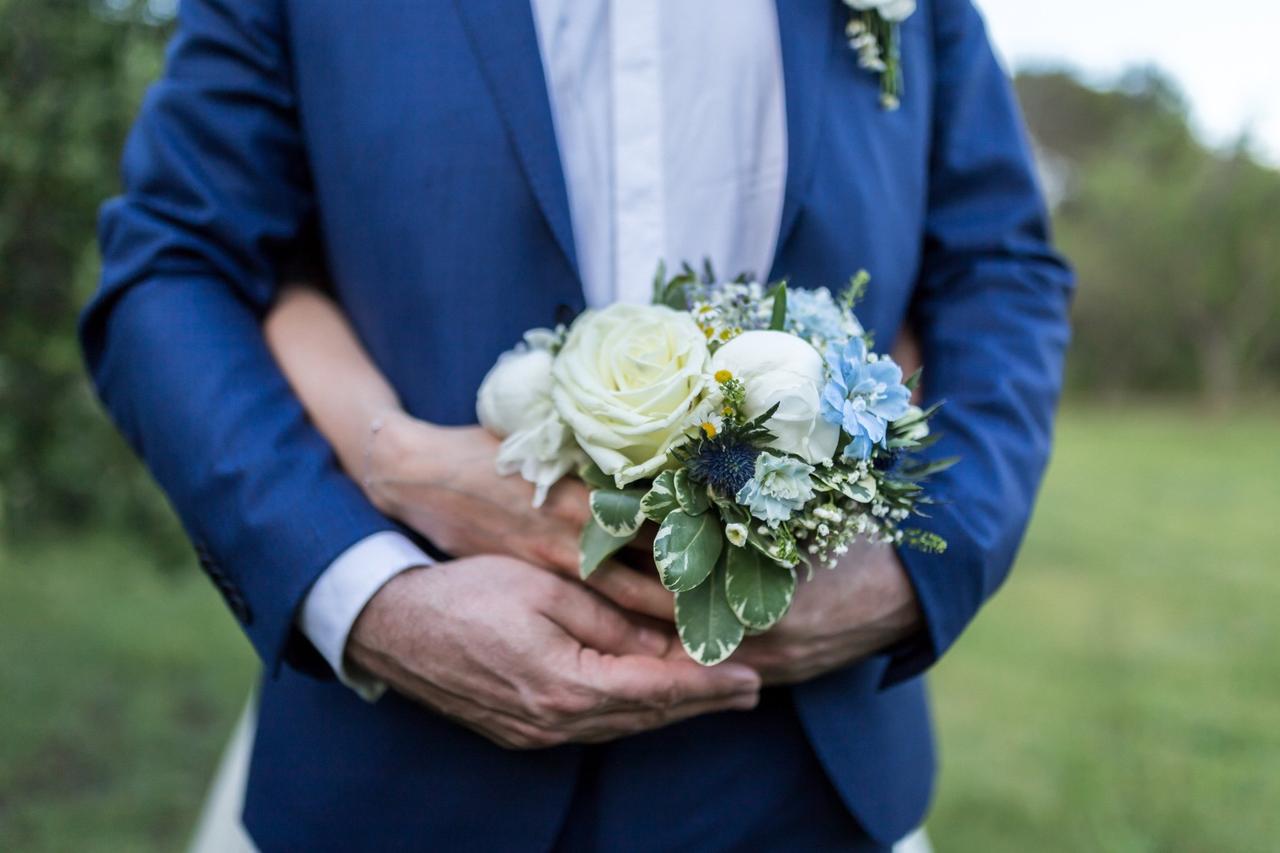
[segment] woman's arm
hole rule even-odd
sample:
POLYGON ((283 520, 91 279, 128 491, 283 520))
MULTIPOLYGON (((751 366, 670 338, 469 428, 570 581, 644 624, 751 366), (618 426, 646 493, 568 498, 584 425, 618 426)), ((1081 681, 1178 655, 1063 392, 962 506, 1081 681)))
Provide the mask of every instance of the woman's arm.
MULTIPOLYGON (((284 290, 264 323, 264 334, 271 352, 319 431, 329 440, 344 468, 379 509, 418 531, 450 555, 462 557, 496 553, 514 556, 574 578, 578 577, 579 537, 589 515, 588 492, 582 483, 569 477, 552 488, 542 508, 533 508, 534 486, 517 476, 499 476, 494 465, 500 442, 481 427, 441 427, 414 418, 403 410, 395 392, 369 357, 336 304, 316 288, 294 284, 284 290)), ((665 619, 672 619, 672 597, 652 573, 612 570, 593 573, 591 586, 624 608, 665 619)))
POLYGON ((398 397, 366 353, 348 323, 335 304, 318 290, 301 284, 286 287, 264 323, 264 335, 276 361, 315 424, 332 445, 345 471, 362 484, 368 476, 366 457, 375 424, 403 413, 398 397))

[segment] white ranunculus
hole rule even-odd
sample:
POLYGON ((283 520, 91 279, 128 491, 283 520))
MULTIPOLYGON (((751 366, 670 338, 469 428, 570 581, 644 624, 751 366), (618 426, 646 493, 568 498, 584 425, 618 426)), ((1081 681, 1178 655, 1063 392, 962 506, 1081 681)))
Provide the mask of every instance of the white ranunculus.
POLYGON ((655 474, 670 464, 669 451, 691 428, 710 384, 708 376, 709 354, 704 334, 688 314, 662 306, 617 304, 601 310, 586 312, 575 321, 553 367, 552 399, 558 412, 573 431, 580 446, 619 487, 655 474))
POLYGON ((557 413, 551 399, 553 357, 546 347, 547 336, 540 329, 526 334, 526 345, 503 354, 483 380, 477 396, 477 415, 482 427, 503 440, 496 458, 496 469, 504 475, 517 473, 536 486, 534 506, 542 504, 550 487, 582 459, 571 433, 557 413))
POLYGON ((477 396, 477 416, 482 426, 500 439, 533 425, 550 405, 553 355, 547 350, 521 347, 502 354, 483 380, 477 396))
POLYGON ((878 11, 885 20, 893 22, 900 22, 905 20, 916 11, 916 0, 845 0, 846 5, 858 11, 866 11, 873 10, 878 11))
POLYGON ((820 397, 825 381, 824 361, 818 351, 805 340, 781 331, 749 331, 741 334, 718 349, 712 360, 713 371, 727 370, 745 386, 746 417, 754 418, 765 413, 776 403, 779 407, 766 426, 778 437, 774 446, 781 451, 798 455, 810 464, 819 464, 833 458, 840 435, 840 426, 825 421, 820 412, 820 397))

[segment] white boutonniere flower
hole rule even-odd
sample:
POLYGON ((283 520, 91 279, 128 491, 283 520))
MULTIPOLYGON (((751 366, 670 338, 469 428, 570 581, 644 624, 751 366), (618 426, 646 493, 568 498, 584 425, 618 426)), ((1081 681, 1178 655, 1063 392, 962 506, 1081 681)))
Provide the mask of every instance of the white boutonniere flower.
POLYGON ((881 103, 886 110, 898 109, 902 93, 902 72, 900 50, 900 25, 916 10, 916 0, 843 0, 852 12, 844 30, 850 46, 857 54, 860 67, 881 75, 881 103))

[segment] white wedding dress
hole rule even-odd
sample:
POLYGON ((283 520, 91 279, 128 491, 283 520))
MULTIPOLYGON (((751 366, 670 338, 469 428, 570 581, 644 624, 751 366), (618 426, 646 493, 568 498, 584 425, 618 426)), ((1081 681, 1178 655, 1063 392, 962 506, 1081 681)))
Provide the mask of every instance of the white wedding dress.
POLYGON ((198 820, 189 853, 256 853, 256 848, 241 821, 251 751, 256 728, 257 702, 256 694, 251 694, 216 770, 207 798, 198 820))
MULTIPOLYGON (((243 826, 241 818, 250 757, 256 725, 256 695, 252 695, 248 701, 219 764, 196 827, 189 853, 256 853, 256 848, 243 826)), ((933 853, 923 827, 894 845, 894 853, 933 853)))

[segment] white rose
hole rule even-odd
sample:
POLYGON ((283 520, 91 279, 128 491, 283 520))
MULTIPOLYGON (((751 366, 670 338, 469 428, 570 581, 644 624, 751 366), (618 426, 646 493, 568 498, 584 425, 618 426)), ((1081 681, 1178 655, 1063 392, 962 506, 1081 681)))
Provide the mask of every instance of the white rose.
POLYGON ((820 414, 820 396, 826 379, 823 358, 811 344, 795 336, 781 331, 749 331, 741 334, 718 349, 712 360, 713 371, 727 370, 744 385, 747 418, 759 417, 777 403, 778 409, 765 425, 778 437, 774 446, 781 451, 798 455, 810 464, 819 464, 833 458, 840 435, 840 426, 827 422, 820 414))
POLYGON ((570 432, 557 413, 551 399, 553 357, 546 347, 546 337, 537 329, 525 336, 529 345, 504 353, 483 380, 477 396, 477 415, 482 427, 503 440, 496 458, 496 468, 502 476, 517 473, 535 485, 534 507, 542 504, 550 487, 575 466, 581 457, 570 432))
POLYGON ((899 22, 906 20, 916 10, 916 0, 845 0, 846 5, 856 10, 861 11, 876 10, 886 21, 899 22))
POLYGON ((660 306, 617 305, 598 311, 587 311, 575 321, 553 366, 552 399, 560 415, 574 432, 580 446, 606 474, 614 477, 618 487, 655 474, 670 464, 669 451, 691 427, 709 384, 707 373, 710 360, 704 334, 688 314, 660 306))

